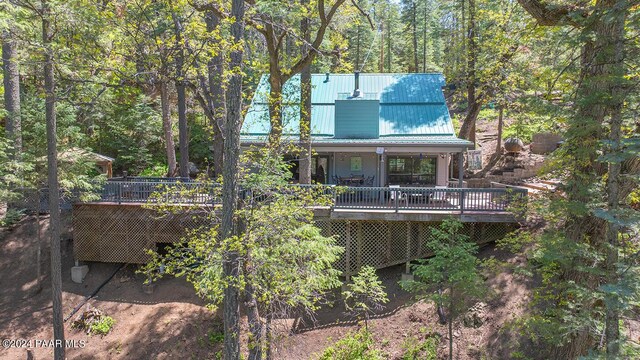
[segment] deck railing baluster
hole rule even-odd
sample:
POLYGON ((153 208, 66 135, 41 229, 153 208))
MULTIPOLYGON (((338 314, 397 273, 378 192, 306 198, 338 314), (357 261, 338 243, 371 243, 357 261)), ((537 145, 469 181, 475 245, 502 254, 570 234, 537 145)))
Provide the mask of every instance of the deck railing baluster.
MULTIPOLYGON (((386 209, 396 212, 403 210, 432 211, 445 210, 457 210, 461 213, 470 211, 479 212, 506 212, 513 202, 525 200, 528 190, 516 187, 500 188, 430 188, 408 187, 397 188, 381 187, 345 187, 340 193, 334 185, 305 185, 291 184, 289 189, 294 192, 305 189, 329 196, 333 199, 333 209, 386 209)), ((175 181, 165 180, 129 178, 134 181, 108 181, 99 191, 99 199, 93 202, 115 202, 119 204, 153 201, 158 202, 157 198, 152 198, 153 193, 162 192, 163 201, 191 204, 220 204, 216 194, 217 184, 210 185, 193 181, 180 181, 179 185, 175 181)))

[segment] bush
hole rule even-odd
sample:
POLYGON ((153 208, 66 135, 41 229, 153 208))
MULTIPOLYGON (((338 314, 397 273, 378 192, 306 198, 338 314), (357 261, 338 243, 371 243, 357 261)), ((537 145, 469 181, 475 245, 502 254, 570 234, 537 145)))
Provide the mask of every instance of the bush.
POLYGON ((374 360, 383 359, 384 357, 381 351, 374 348, 374 340, 370 332, 363 328, 356 332, 349 333, 333 345, 326 348, 319 359, 322 360, 374 360))
POLYGON ((437 350, 438 340, 436 337, 430 336, 425 339, 421 341, 412 336, 407 338, 404 342, 402 346, 404 352, 401 358, 403 360, 435 360, 437 357, 437 350))
POLYGON ((8 209, 4 217, 5 218, 0 219, 0 227, 9 227, 17 223, 24 215, 24 210, 18 210, 10 208, 11 209, 8 209))
POLYGON ((105 335, 109 333, 115 323, 115 321, 112 317, 108 316, 103 316, 98 320, 90 325, 90 329, 91 333, 95 335, 105 335))
POLYGON ((105 315, 99 309, 93 308, 84 312, 72 323, 71 328, 84 331, 88 334, 99 335, 103 336, 109 333, 113 327, 115 321, 112 317, 105 315))
POLYGON ((159 164, 154 164, 153 166, 146 168, 139 174, 139 176, 144 177, 162 177, 166 176, 168 172, 168 168, 166 164, 162 164, 158 163, 159 164))

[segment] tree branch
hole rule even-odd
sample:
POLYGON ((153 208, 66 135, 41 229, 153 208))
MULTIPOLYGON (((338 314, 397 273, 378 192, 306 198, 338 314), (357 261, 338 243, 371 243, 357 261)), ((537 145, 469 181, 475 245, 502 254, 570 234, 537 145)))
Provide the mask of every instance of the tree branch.
MULTIPOLYGON (((539 24, 545 26, 568 25, 578 27, 582 26, 579 22, 575 20, 575 15, 586 18, 588 15, 587 9, 574 5, 570 5, 548 4, 548 2, 544 0, 517 0, 520 4, 533 18, 537 20, 539 24)), ((584 1, 580 2, 586 5, 584 1)))
POLYGON ((356 0, 351 0, 352 5, 367 19, 370 25, 371 29, 375 31, 376 29, 372 20, 369 14, 362 9, 359 4, 357 4, 356 0))
MULTIPOLYGON (((310 50, 307 55, 303 57, 291 67, 289 74, 296 74, 301 72, 303 68, 312 62, 315 57, 319 52, 317 50, 320 46, 324 38, 325 32, 337 10, 346 0, 338 0, 333 4, 328 13, 325 12, 323 0, 318 0, 318 11, 321 22, 313 42, 311 43, 310 50)), ((288 75, 289 78, 291 75, 288 75)))

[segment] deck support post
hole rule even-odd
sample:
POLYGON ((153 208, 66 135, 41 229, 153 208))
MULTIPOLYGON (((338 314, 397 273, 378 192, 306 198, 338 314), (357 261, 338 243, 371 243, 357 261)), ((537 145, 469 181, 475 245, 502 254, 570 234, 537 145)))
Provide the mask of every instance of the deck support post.
POLYGON ((460 208, 460 212, 463 213, 464 209, 464 199, 465 193, 463 187, 464 168, 463 163, 464 163, 463 152, 459 152, 461 153, 458 153, 458 184, 460 191, 460 197, 459 202, 460 208))
POLYGON ((405 272, 401 276, 401 281, 414 281, 414 276, 411 272, 411 236, 412 232, 411 229, 411 225, 412 225, 410 221, 406 222, 407 226, 406 234, 407 240, 406 245, 407 243, 406 255, 405 272))
POLYGON ((351 271, 350 260, 350 250, 351 246, 350 245, 351 241, 350 226, 351 221, 347 221, 345 225, 345 272, 346 282, 348 283, 350 280, 351 271))

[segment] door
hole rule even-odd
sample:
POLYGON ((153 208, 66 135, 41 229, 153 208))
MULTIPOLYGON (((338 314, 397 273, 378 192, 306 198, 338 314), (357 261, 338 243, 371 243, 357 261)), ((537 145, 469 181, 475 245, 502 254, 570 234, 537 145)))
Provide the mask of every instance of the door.
POLYGON ((328 173, 329 155, 317 155, 311 158, 311 170, 312 180, 317 183, 324 184, 328 184, 328 173))

